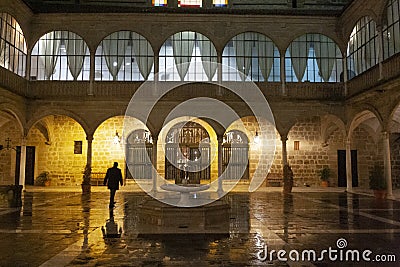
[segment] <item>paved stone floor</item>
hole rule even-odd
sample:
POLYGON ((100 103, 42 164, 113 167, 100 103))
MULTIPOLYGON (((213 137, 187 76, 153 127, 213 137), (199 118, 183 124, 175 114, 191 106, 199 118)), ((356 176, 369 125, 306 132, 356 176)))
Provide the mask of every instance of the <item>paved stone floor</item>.
POLYGON ((400 202, 391 200, 378 201, 370 196, 340 192, 295 192, 285 198, 280 192, 231 193, 223 199, 231 206, 229 220, 230 227, 228 237, 211 236, 171 235, 142 236, 138 230, 139 220, 138 205, 150 197, 140 192, 118 191, 116 197, 117 204, 111 215, 108 209, 108 192, 104 190, 95 191, 85 197, 79 192, 64 192, 57 190, 28 190, 23 197, 23 207, 18 209, 7 208, 4 204, 0 205, 0 266, 400 266, 400 202), (102 226, 108 229, 111 216, 114 220, 114 226, 122 232, 119 238, 103 238, 102 226), (392 262, 377 262, 378 258, 387 260, 392 262), (351 260, 359 254, 360 261, 351 260), (363 253, 366 258, 372 261, 368 262, 363 259, 363 253))

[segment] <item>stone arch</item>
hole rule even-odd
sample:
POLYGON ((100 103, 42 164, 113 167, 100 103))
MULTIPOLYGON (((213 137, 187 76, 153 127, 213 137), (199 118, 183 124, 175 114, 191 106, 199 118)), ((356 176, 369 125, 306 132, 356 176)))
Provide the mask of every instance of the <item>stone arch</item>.
POLYGON ((343 31, 344 41, 346 41, 346 43, 348 43, 350 39, 351 33, 356 25, 358 21, 364 17, 369 16, 373 22, 374 21, 376 24, 379 20, 379 18, 378 16, 373 10, 369 9, 365 10, 360 10, 357 14, 357 16, 353 16, 347 24, 348 26, 350 27, 343 27, 343 31), (351 26, 348 25, 353 25, 351 26))
POLYGON ((398 103, 391 112, 385 128, 388 130, 392 130, 393 128, 394 127, 399 128, 399 133, 400 131, 400 98, 398 102, 398 103))
POLYGON ((25 124, 25 116, 20 111, 15 108, 15 106, 8 103, 1 103, 0 106, 0 111, 2 111, 12 116, 16 121, 21 132, 22 137, 23 136, 26 136, 27 132, 27 128, 25 124))
POLYGON ((186 30, 181 30, 176 32, 175 32, 167 37, 162 44, 157 53, 159 60, 159 77, 160 81, 166 81, 171 80, 175 81, 179 80, 202 81, 214 80, 217 75, 217 64, 218 52, 213 41, 209 37, 198 31, 186 30), (207 45, 211 52, 207 56, 208 60, 216 63, 207 68, 203 67, 206 60, 202 60, 204 55, 199 55, 202 53, 196 53, 197 49, 201 50, 203 46, 201 45, 207 45), (174 51, 174 46, 175 42, 168 43, 168 40, 172 40, 174 36, 178 36, 176 44, 180 44, 184 47, 192 47, 192 52, 184 50, 186 49, 181 49, 182 54, 177 57, 174 51), (193 75, 193 65, 199 64, 199 69, 203 76, 193 75), (171 50, 167 49, 169 44, 172 46, 172 54, 171 50), (190 40, 194 42, 182 43, 186 40, 190 40), (211 51, 215 51, 215 55, 211 51), (181 63, 178 59, 182 59, 181 63))
POLYGON ((355 114, 347 126, 347 133, 346 142, 351 144, 350 149, 357 151, 357 165, 352 162, 352 166, 357 166, 358 173, 358 186, 364 188, 368 188, 368 182, 369 172, 374 164, 377 163, 382 164, 383 160, 383 149, 381 135, 383 127, 382 120, 379 113, 372 107, 369 107, 366 109, 362 110, 355 114))
MULTIPOLYGON (((174 35, 181 32, 192 32, 203 35, 205 37, 209 40, 216 50, 218 55, 219 52, 222 52, 217 49, 217 48, 214 42, 210 37, 209 34, 205 33, 205 31, 201 29, 193 29, 183 28, 178 30, 174 30, 167 33, 167 36, 162 39, 160 48, 159 46, 157 52, 157 54, 158 56, 162 46, 164 45, 166 41, 174 35)), ((156 52, 154 52, 155 53, 156 55, 156 52)))
POLYGON ((284 47, 283 54, 285 54, 291 43, 297 39, 305 35, 310 34, 318 34, 327 37, 333 41, 336 44, 340 51, 342 56, 345 55, 345 52, 343 52, 343 48, 345 51, 346 47, 345 48, 346 44, 340 45, 341 44, 340 40, 337 35, 331 34, 333 33, 313 32, 305 32, 295 36, 290 40, 285 48, 284 47))
POLYGON ((253 81, 268 81, 271 77, 273 82, 280 80, 281 73, 280 68, 280 64, 277 60, 282 54, 275 41, 265 34, 255 31, 245 31, 237 34, 229 39, 225 44, 221 54, 222 58, 222 63, 225 64, 233 60, 234 64, 228 63, 228 68, 223 68, 222 75, 226 81, 244 80, 249 79, 253 81), (236 39, 238 45, 231 50, 229 44, 232 43, 233 45, 236 39), (253 46, 246 46, 251 43, 249 41, 257 43, 257 47, 253 46), (263 45, 264 49, 255 49, 253 48, 262 47, 263 45), (254 62, 254 58, 258 58, 257 62, 254 62), (232 77, 232 72, 237 72, 232 77), (239 58, 243 58, 243 60, 238 60, 239 58), (239 50, 240 55, 237 55, 239 50), (264 51, 263 54, 259 52, 264 51))
POLYGON ((255 181, 256 185, 260 182, 259 178, 253 179, 261 173, 263 179, 267 178, 268 174, 271 173, 277 174, 282 172, 281 160, 280 155, 281 151, 281 145, 279 133, 275 125, 275 123, 263 117, 256 117, 253 115, 244 115, 232 122, 226 130, 226 133, 232 130, 240 131, 245 134, 248 140, 247 144, 248 146, 249 172, 249 180, 240 182, 250 182, 250 188, 252 182, 255 181))
POLYGON ((45 117, 52 115, 61 115, 69 117, 77 122, 82 127, 84 131, 87 136, 91 136, 93 133, 88 123, 82 117, 75 113, 71 111, 65 109, 61 109, 49 108, 42 107, 34 113, 33 114, 32 116, 28 121, 26 125, 27 133, 28 133, 31 128, 38 122, 45 117))
POLYGON ((336 178, 338 166, 337 156, 338 150, 345 150, 346 129, 345 125, 341 118, 333 114, 326 112, 319 112, 319 114, 311 115, 297 116, 290 126, 287 136, 287 148, 288 162, 291 166, 295 177, 295 183, 301 186, 309 186, 311 185, 320 186, 320 179, 319 172, 325 167, 331 169, 331 176, 330 183, 333 187, 337 185, 337 180, 336 178))
POLYGON ((376 118, 379 122, 380 126, 383 127, 382 120, 382 119, 378 111, 371 107, 368 108, 356 114, 348 125, 347 128, 347 139, 350 140, 353 131, 362 123, 370 119, 376 118))
POLYGON ((383 1, 379 2, 379 5, 377 9, 377 14, 378 20, 377 18, 377 23, 381 25, 385 25, 385 24, 387 17, 387 7, 389 3, 390 0, 385 0, 387 1, 383 1))
POLYGON ((104 173, 112 164, 112 162, 118 162, 122 170, 123 178, 127 176, 126 160, 125 153, 127 141, 131 133, 138 129, 148 130, 147 126, 139 118, 127 116, 117 113, 113 115, 109 115, 97 122, 93 132, 92 153, 92 171, 95 173, 104 173))
POLYGON ((260 31, 239 31, 241 32, 237 32, 233 35, 231 35, 227 36, 222 49, 221 54, 227 45, 231 40, 239 35, 246 33, 253 33, 261 35, 271 40, 273 43, 278 49, 280 54, 282 54, 281 48, 277 46, 277 43, 275 39, 274 41, 274 38, 260 31))
POLYGON ((88 47, 90 55, 92 52, 93 54, 93 47, 90 46, 88 42, 82 34, 78 33, 79 32, 74 29, 75 30, 71 30, 67 28, 57 28, 59 29, 44 30, 40 32, 34 32, 35 35, 31 41, 32 41, 31 46, 28 46, 27 44, 28 50, 32 51, 32 50, 36 45, 40 38, 49 33, 55 31, 65 31, 73 33, 80 37, 85 43, 88 47))
POLYGON ((68 112, 58 111, 53 110, 52 112, 36 114, 29 122, 28 133, 26 139, 26 145, 34 147, 35 155, 35 177, 40 173, 45 171, 50 173, 51 181, 51 185, 62 186, 75 186, 81 183, 82 176, 82 172, 87 161, 87 149, 88 145, 86 141, 87 135, 81 123, 68 112))
POLYGON ((109 113, 106 115, 95 121, 91 126, 92 134, 94 134, 99 127, 101 125, 106 121, 114 117, 123 116, 126 118, 132 118, 136 119, 145 125, 146 127, 150 132, 153 137, 159 136, 158 135, 160 130, 157 129, 150 120, 141 114, 139 112, 135 111, 135 116, 131 116, 118 111, 114 111, 114 112, 109 113))
POLYGON ((335 115, 334 115, 329 114, 320 116, 321 118, 321 139, 323 146, 328 144, 328 140, 327 140, 332 133, 337 130, 338 130, 342 133, 345 138, 346 134, 346 127, 343 121, 335 115))

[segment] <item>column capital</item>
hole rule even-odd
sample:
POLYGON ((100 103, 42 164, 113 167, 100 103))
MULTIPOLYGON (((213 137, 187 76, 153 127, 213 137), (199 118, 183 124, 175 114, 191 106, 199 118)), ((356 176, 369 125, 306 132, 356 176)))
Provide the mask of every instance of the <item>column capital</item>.
POLYGON ((219 144, 222 144, 223 140, 223 135, 217 135, 217 140, 219 144))
POLYGON ((390 133, 387 131, 383 131, 382 130, 381 135, 383 139, 388 139, 390 137, 390 133))
POLYGON ((282 142, 286 142, 288 139, 287 134, 283 135, 280 135, 281 139, 282 142))
POLYGON ((21 146, 26 146, 27 144, 27 138, 25 135, 23 138, 22 136, 21 142, 21 146))
POLYGON ((88 135, 87 134, 86 139, 88 142, 92 142, 94 138, 93 139, 93 135, 88 135))

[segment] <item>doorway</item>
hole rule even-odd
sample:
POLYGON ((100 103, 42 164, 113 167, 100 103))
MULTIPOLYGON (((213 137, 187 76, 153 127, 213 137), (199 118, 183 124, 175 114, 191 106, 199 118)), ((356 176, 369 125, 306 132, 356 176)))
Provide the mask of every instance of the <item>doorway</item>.
MULTIPOLYGON (((346 150, 338 150, 338 187, 347 187, 346 163, 346 150)), ((351 165, 352 183, 352 187, 358 187, 358 173, 357 150, 351 150, 351 165)))
MULTIPOLYGON (((33 146, 27 146, 26 149, 26 156, 25 177, 25 185, 34 185, 34 176, 35 156, 35 147, 33 146)), ((15 180, 15 184, 18 185, 19 183, 20 170, 21 150, 21 146, 17 146, 16 149, 16 159, 15 180)))

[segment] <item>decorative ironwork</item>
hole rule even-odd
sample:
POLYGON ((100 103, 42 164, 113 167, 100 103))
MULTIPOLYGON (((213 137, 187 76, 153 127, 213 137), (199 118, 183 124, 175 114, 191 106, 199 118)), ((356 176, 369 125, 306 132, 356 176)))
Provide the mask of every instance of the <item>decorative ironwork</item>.
POLYGON ((235 179, 249 180, 249 150, 248 139, 246 135, 242 132, 237 130, 232 130, 225 134, 223 138, 223 142, 222 149, 223 147, 222 166, 222 171, 226 172, 224 176, 228 179, 235 179), (227 167, 229 163, 229 168, 227 167))
POLYGON ((152 179, 152 163, 153 147, 151 134, 146 130, 139 129, 133 132, 129 135, 127 139, 126 150, 126 178, 129 179, 152 179))
POLYGON ((210 153, 209 136, 206 130, 200 125, 194 122, 179 123, 171 129, 167 134, 166 147, 165 172, 165 179, 175 180, 176 184, 184 183, 199 184, 201 180, 210 180, 210 153))

